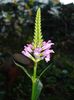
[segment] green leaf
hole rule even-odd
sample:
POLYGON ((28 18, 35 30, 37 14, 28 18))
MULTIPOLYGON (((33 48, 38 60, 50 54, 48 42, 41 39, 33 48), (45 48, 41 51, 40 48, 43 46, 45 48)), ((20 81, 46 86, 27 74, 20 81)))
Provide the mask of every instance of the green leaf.
POLYGON ((43 85, 39 79, 35 79, 37 80, 33 81, 32 94, 32 99, 30 100, 37 100, 38 99, 42 89, 43 85))
POLYGON ((43 46, 42 45, 42 41, 43 41, 42 37, 41 26, 41 13, 40 8, 38 8, 36 16, 35 25, 34 40, 33 41, 34 48, 39 47, 43 46))
POLYGON ((53 64, 51 64, 47 66, 41 73, 38 78, 40 78, 52 65, 53 67, 53 64))
POLYGON ((27 68, 25 68, 21 65, 14 61, 15 64, 25 72, 30 79, 32 79, 31 75, 30 75, 26 69, 27 68))

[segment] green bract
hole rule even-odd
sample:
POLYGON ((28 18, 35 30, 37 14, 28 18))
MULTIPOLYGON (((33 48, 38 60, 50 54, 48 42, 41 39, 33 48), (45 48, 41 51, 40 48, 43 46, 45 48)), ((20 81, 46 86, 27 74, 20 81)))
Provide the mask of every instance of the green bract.
POLYGON ((38 8, 35 21, 35 26, 34 37, 33 44, 34 48, 37 48, 38 46, 41 47, 42 45, 42 41, 43 41, 42 37, 41 26, 41 13, 40 8, 38 8))

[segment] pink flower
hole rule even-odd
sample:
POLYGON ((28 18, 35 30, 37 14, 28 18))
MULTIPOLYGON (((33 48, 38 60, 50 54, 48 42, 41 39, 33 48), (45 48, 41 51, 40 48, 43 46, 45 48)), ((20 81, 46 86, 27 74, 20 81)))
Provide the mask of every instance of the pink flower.
POLYGON ((51 50, 47 49, 44 51, 43 51, 42 55, 43 53, 43 58, 44 58, 46 62, 50 61, 50 54, 53 53, 54 53, 54 51, 50 49, 51 50))
POLYGON ((32 52, 32 48, 31 45, 26 45, 28 46, 24 46, 24 51, 27 51, 31 53, 32 52))
POLYGON ((51 50, 47 49, 43 52, 43 56, 46 56, 50 54, 50 53, 54 53, 54 51, 50 49, 51 50))
POLYGON ((28 57, 34 61, 35 60, 39 61, 45 59, 46 62, 50 61, 50 57, 51 53, 55 53, 54 52, 51 48, 52 44, 53 45, 55 44, 50 41, 52 40, 47 41, 49 42, 44 42, 46 41, 42 42, 42 47, 39 47, 38 45, 38 47, 34 49, 32 44, 27 44, 27 46, 24 46, 24 51, 23 49, 22 54, 26 56, 27 57, 28 57))
POLYGON ((42 48, 37 48, 34 50, 34 54, 35 58, 40 58, 40 54, 42 50, 42 48))
POLYGON ((46 63, 47 62, 50 61, 50 55, 47 55, 45 58, 46 63))
POLYGON ((42 48, 43 50, 48 49, 50 49, 52 45, 53 45, 55 44, 50 41, 52 40, 47 41, 49 42, 43 42, 43 47, 42 48))
POLYGON ((23 52, 21 53, 27 57, 31 58, 31 54, 27 51, 21 51, 23 52))

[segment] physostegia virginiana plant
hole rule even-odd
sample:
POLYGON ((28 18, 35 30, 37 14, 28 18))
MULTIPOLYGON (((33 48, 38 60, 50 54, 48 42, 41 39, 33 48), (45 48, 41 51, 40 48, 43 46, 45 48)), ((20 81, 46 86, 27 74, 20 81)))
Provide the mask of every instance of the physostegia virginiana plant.
POLYGON ((35 25, 34 38, 32 43, 30 44, 28 44, 24 46, 24 50, 22 52, 23 55, 29 58, 34 62, 33 73, 31 76, 26 69, 25 67, 24 69, 24 67, 20 65, 15 62, 15 64, 21 68, 27 75, 32 81, 32 91, 31 100, 38 100, 40 94, 43 86, 40 80, 40 78, 43 74, 48 68, 49 66, 44 69, 40 74, 41 75, 37 76, 37 72, 38 62, 42 61, 40 60, 45 60, 46 62, 46 63, 50 61, 50 57, 51 53, 55 53, 54 52, 51 48, 52 44, 53 45, 55 44, 50 41, 52 40, 48 40, 47 42, 43 40, 43 38, 41 30, 41 11, 39 7, 36 14, 35 25))

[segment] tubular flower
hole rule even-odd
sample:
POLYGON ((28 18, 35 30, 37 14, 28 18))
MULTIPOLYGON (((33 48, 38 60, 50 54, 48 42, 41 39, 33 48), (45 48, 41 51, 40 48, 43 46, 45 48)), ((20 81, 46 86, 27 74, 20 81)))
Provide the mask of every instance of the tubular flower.
POLYGON ((34 61, 39 61, 45 59, 46 62, 50 61, 50 59, 51 53, 55 53, 54 52, 51 48, 52 44, 53 45, 55 44, 50 41, 52 40, 47 41, 49 42, 44 42, 46 41, 42 42, 42 46, 40 48, 39 46, 35 48, 34 49, 33 44, 27 44, 27 46, 24 46, 24 51, 23 49, 22 54, 31 59, 34 61))

